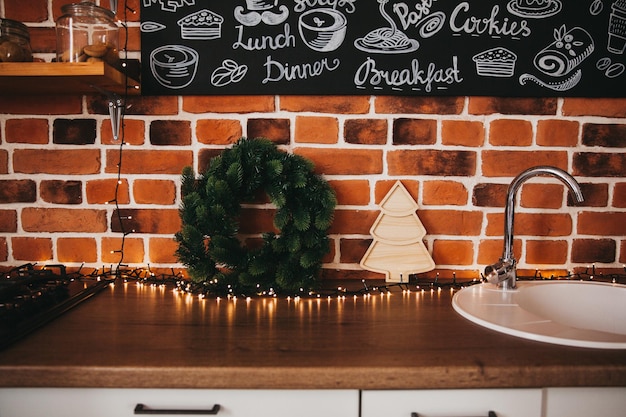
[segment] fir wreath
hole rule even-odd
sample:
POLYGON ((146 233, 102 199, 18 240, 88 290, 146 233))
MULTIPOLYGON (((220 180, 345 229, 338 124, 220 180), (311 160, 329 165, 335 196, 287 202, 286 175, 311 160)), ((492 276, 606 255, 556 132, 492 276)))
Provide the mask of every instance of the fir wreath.
POLYGON ((313 172, 312 162, 300 156, 281 151, 270 140, 241 138, 236 144, 211 160, 207 171, 197 178, 191 167, 185 167, 182 176, 182 189, 183 197, 180 213, 183 228, 176 235, 178 259, 186 266, 193 281, 209 286, 209 291, 263 291, 290 292, 314 288, 324 255, 328 252, 329 242, 327 232, 332 222, 336 200, 333 190, 323 178, 313 172), (263 246, 253 249, 246 248, 238 237, 241 202, 253 202, 261 191, 265 192, 275 207, 273 222, 279 233, 267 232, 263 234, 263 246))

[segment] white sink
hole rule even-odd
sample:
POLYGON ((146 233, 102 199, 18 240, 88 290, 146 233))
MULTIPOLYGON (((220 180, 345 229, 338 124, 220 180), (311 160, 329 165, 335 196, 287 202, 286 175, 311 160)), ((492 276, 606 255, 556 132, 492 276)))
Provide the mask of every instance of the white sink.
POLYGON ((490 283, 479 284, 464 288, 454 295, 452 302, 454 308, 460 315, 477 324, 510 335, 547 343, 572 346, 608 349, 626 349, 626 285, 584 281, 518 281, 516 290, 503 290, 490 283))

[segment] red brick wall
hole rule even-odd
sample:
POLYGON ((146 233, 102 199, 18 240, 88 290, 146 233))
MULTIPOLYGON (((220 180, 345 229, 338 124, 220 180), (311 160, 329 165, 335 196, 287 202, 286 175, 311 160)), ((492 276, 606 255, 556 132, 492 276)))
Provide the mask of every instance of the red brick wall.
MULTIPOLYGON (((0 97, 0 266, 9 266, 38 261, 100 267, 118 262, 122 231, 130 231, 125 240, 125 264, 158 268, 180 268, 175 259, 173 235, 179 228, 180 172, 186 164, 201 172, 210 158, 243 135, 268 137, 288 150, 310 158, 335 189, 339 203, 331 231, 332 249, 326 258, 324 276, 334 278, 359 278, 377 276, 359 269, 358 264, 370 243, 369 230, 380 211, 377 205, 396 180, 401 179, 420 206, 417 213, 428 232, 425 240, 440 273, 471 278, 501 255, 504 199, 507 185, 516 174, 533 165, 550 164, 570 171, 582 185, 587 201, 578 207, 572 204, 561 183, 540 177, 526 184, 520 192, 515 227, 515 253, 523 270, 571 270, 595 263, 597 268, 621 269, 626 260, 626 99, 583 99, 460 97, 443 98, 264 96, 240 97, 130 97, 125 119, 122 177, 118 185, 119 146, 111 137, 107 106, 101 95, 100 96, 0 97), (117 204, 127 220, 120 226, 115 205, 110 204, 119 185, 117 204)), ((3 0, 3 16, 25 22, 30 28, 35 57, 51 60, 55 49, 54 21, 66 0, 3 0)), ((139 15, 128 12, 128 50, 131 57, 139 55, 139 15)), ((271 226, 271 214, 256 215, 260 232, 271 226)), ((128 6, 138 12, 139 0, 128 0, 128 6)))

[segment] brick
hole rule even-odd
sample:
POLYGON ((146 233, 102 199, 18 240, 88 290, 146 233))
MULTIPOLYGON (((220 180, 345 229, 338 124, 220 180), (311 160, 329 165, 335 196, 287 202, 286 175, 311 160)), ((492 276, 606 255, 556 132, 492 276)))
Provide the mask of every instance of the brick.
POLYGON ((620 248, 619 259, 618 261, 623 264, 626 264, 626 240, 621 240, 620 243, 620 248))
POLYGON ((486 150, 482 152, 482 171, 484 176, 491 177, 514 177, 530 167, 541 165, 548 165, 555 166, 562 169, 567 170, 568 166, 568 156, 566 152, 556 151, 506 151, 486 150))
POLYGON ((436 180, 434 181, 425 181, 423 184, 423 197, 422 202, 426 205, 465 205, 468 201, 468 191, 462 183, 454 181, 436 180))
POLYGON ((459 240, 449 240, 435 239, 433 243, 433 249, 432 258, 437 266, 444 265, 472 265, 474 255, 473 248, 473 244, 471 241, 459 240))
POLYGON ((76 145, 94 144, 95 142, 97 130, 96 129, 96 121, 93 119, 55 119, 53 123, 53 143, 57 144, 76 145))
POLYGON ((7 174, 8 172, 8 160, 9 156, 8 151, 4 150, 5 149, 0 149, 0 174, 7 174))
MULTIPOLYGON (((496 262, 502 257, 504 248, 504 242, 503 237, 499 239, 493 239, 481 240, 479 244, 478 255, 477 261, 483 268, 496 262)), ((514 239, 513 244, 513 256, 517 259, 521 259, 522 249, 522 242, 518 239, 514 239)))
POLYGON ((289 144, 291 136, 290 121, 289 119, 273 119, 249 119, 247 123, 247 136, 250 138, 267 138, 278 144, 289 144))
POLYGON ((575 239, 572 244, 572 262, 579 263, 593 263, 597 262, 604 263, 610 263, 615 262, 617 245, 615 240, 611 239, 575 239))
POLYGON ((128 180, 123 178, 118 181, 117 179, 100 179, 87 181, 86 186, 87 203, 92 204, 103 204, 114 203, 116 199, 118 204, 129 204, 130 202, 128 180))
POLYGON ((178 245, 176 241, 172 238, 149 238, 149 258, 151 262, 158 263, 177 263, 178 261, 175 255, 178 245))
POLYGON ((0 237, 0 262, 6 262, 8 259, 8 246, 7 239, 4 237, 0 237))
POLYGON ((261 96, 183 96, 183 103, 182 107, 183 111, 191 113, 253 113, 257 112, 262 113, 267 113, 275 111, 275 96, 261 96))
POLYGON ((393 127, 393 145, 424 145, 435 144, 437 139, 437 121, 431 120, 402 118, 394 120, 393 127))
POLYGON ((537 125, 536 142, 538 146, 543 146, 575 147, 578 143, 579 131, 580 125, 577 121, 559 120, 552 119, 548 120, 539 120, 537 125))
POLYGON ((95 239, 91 238, 58 238, 56 246, 57 254, 57 258, 61 263, 72 262, 84 262, 88 263, 97 261, 97 247, 95 239))
POLYGON ((626 170, 626 154, 622 153, 606 153, 582 152, 580 153, 575 153, 573 157, 573 175, 577 176, 598 177, 624 177, 626 170))
POLYGON ((563 194, 567 188, 560 184, 551 184, 525 183, 522 187, 519 197, 520 205, 523 207, 538 208, 545 208, 556 209, 562 207, 563 198, 563 194))
POLYGON ((4 0, 4 16, 5 18, 19 21, 23 23, 38 22, 44 22, 48 17, 48 0, 4 0))
POLYGON ((460 114, 463 110, 465 102, 465 97, 426 97, 414 96, 410 97, 392 96, 378 96, 375 100, 375 109, 376 113, 393 114, 444 114, 448 115, 455 114, 460 114))
POLYGON ((387 141, 387 121, 383 119, 347 119, 344 124, 344 138, 347 143, 359 144, 384 145, 387 141))
POLYGON ((379 213, 378 211, 343 209, 339 208, 335 210, 333 224, 329 230, 329 234, 356 234, 369 235, 369 230, 376 219, 379 213))
POLYGON ((149 132, 150 144, 158 146, 182 146, 191 144, 191 122, 184 120, 155 120, 150 123, 149 132))
MULTIPOLYGON (((614 185, 613 197, 612 206, 616 208, 626 208, 626 183, 621 182, 614 185)), ((586 194, 585 198, 586 200, 586 194)))
POLYGON ((340 263, 348 263, 359 264, 361 260, 367 251, 372 241, 371 239, 340 239, 340 263))
POLYGON ((481 211, 449 210, 445 209, 439 210, 432 209, 428 210, 421 210, 417 213, 421 220, 426 230, 429 235, 473 236, 478 236, 482 228, 483 215, 481 211))
POLYGON ((46 27, 37 27, 29 26, 30 41, 31 49, 34 54, 39 53, 49 53, 53 54, 56 53, 56 34, 54 26, 46 27))
POLYGON ((454 146, 469 146, 474 147, 483 146, 485 139, 485 131, 484 124, 481 122, 462 120, 444 120, 442 123, 442 129, 441 136, 443 145, 454 146))
POLYGON ((622 118, 626 117, 626 99, 622 98, 565 98, 562 107, 562 114, 565 116, 589 116, 612 117, 617 117, 622 118))
POLYGON ((0 210, 0 232, 9 233, 15 233, 17 230, 17 210, 0 210))
POLYGON ((6 121, 5 132, 6 141, 9 143, 47 144, 49 142, 48 123, 47 119, 24 118, 26 119, 10 119, 6 121))
POLYGON ((506 202, 509 184, 480 183, 475 186, 473 190, 472 200, 472 204, 477 207, 504 207, 506 202))
POLYGON ((133 194, 135 202, 139 204, 150 204, 173 205, 176 199, 176 186, 174 182, 169 180, 136 179, 133 184, 133 194))
POLYGON ((100 172, 100 151, 96 149, 66 150, 44 149, 40 150, 36 149, 16 149, 13 153, 13 168, 16 173, 36 174, 37 173, 72 175, 78 175, 95 174, 100 172))
POLYGON ((621 236, 626 235, 626 212, 595 212, 585 211, 578 214, 577 230, 578 234, 584 235, 607 236, 621 236))
POLYGON ((119 211, 115 210, 111 217, 111 231, 118 233, 125 232, 155 234, 173 234, 179 231, 181 227, 181 223, 178 211, 178 209, 123 209, 119 211), (120 216, 122 223, 120 225, 120 216))
POLYGON ((622 148, 626 147, 626 124, 603 124, 583 123, 582 144, 586 146, 592 146, 616 148, 622 148))
MULTIPOLYGON (((127 149, 124 151, 123 162, 121 169, 123 174, 180 174, 185 166, 190 166, 193 161, 193 155, 191 151, 183 150, 133 150, 127 149)), ((108 173, 118 173, 119 152, 115 150, 106 150, 106 157, 107 161, 105 171, 108 173)))
POLYGON ((555 115, 557 110, 557 104, 558 102, 556 98, 511 98, 489 97, 470 97, 469 100, 468 110, 469 114, 482 115, 495 114, 499 113, 509 115, 519 114, 520 115, 555 115))
POLYGON ((239 216, 239 230, 241 234, 257 234, 269 232, 279 233, 279 230, 275 227, 273 222, 275 214, 275 209, 243 208, 239 216))
POLYGON ((20 95, 16 96, 12 96, 10 100, 0 100, 0 114, 47 115, 55 115, 80 114, 82 111, 82 96, 76 95, 56 95, 52 96, 32 95, 20 95))
POLYGON ((55 204, 81 204, 83 200, 82 195, 82 182, 73 180, 64 181, 62 180, 42 180, 40 184, 40 194, 43 201, 55 204))
POLYGON ((34 203, 37 198, 37 189, 35 181, 31 180, 0 180, 0 204, 23 203, 34 203))
POLYGON ((233 144, 243 136, 241 123, 237 120, 223 119, 204 119, 198 121, 196 125, 196 135, 198 142, 206 144, 211 144, 228 145, 233 144))
POLYGON ((446 151, 426 149, 422 150, 412 150, 405 149, 388 152, 387 159, 390 175, 425 175, 448 176, 471 176, 476 174, 476 162, 477 156, 476 152, 451 150, 446 151))
MULTIPOLYGON (((607 183, 580 183, 580 187, 584 198, 584 202, 579 203, 572 198, 571 192, 568 192, 567 197, 567 205, 570 206, 599 207, 606 207, 608 204, 608 200, 609 196, 608 191, 609 187, 607 183)), ((613 196, 618 196, 615 192, 613 196)))
POLYGON ((294 153, 302 156, 310 160, 315 164, 315 173, 330 175, 352 175, 381 174, 383 169, 382 151, 376 150, 328 148, 324 149, 298 147, 294 149, 294 153))
POLYGON ((39 208, 27 207, 22 210, 21 219, 23 229, 28 232, 62 232, 67 233, 71 232, 100 233, 105 232, 107 228, 106 212, 104 210, 86 209, 48 208, 39 208))
POLYGON ((549 264, 553 265, 558 264, 563 264, 567 263, 568 245, 567 241, 559 240, 530 240, 526 242, 526 263, 531 264, 549 264))
POLYGON ((533 131, 531 123, 525 120, 503 119, 497 119, 490 122, 489 139, 489 143, 495 146, 530 146, 532 143, 533 135, 533 131))
MULTIPOLYGON (((572 234, 572 220, 569 214, 559 213, 554 214, 546 213, 516 213, 514 221, 514 235, 523 236, 550 236, 554 237, 563 236, 568 236, 572 234)), ((504 232, 504 213, 487 213, 487 222, 486 235, 491 236, 502 236, 504 232)))
POLYGON ((329 181, 329 184, 333 189, 336 195, 338 205, 369 205, 370 193, 369 181, 362 179, 346 180, 335 180, 329 181))
POLYGON ((61 15, 62 17, 61 7, 66 4, 72 3, 72 1, 64 0, 52 0, 51 4, 53 13, 53 20, 56 21, 61 15))
POLYGON ((125 263, 133 263, 138 264, 144 262, 144 243, 142 238, 136 238, 124 237, 124 242, 123 253, 121 253, 122 247, 122 237, 104 237, 101 242, 101 262, 113 264, 122 261, 125 263))
POLYGON ((34 262, 48 261, 53 259, 52 244, 52 240, 48 238, 20 237, 12 237, 11 240, 12 255, 15 260, 34 262))
MULTIPOLYGON (((375 203, 379 205, 395 184, 397 180, 380 180, 376 182, 375 189, 375 203)), ((401 182, 404 187, 410 195, 415 201, 418 201, 419 191, 419 182, 412 180, 402 180, 401 182)))
POLYGON ((138 146, 144 144, 146 136, 145 129, 145 122, 142 120, 138 120, 130 119, 125 117, 120 127, 118 134, 119 136, 117 140, 114 140, 110 120, 108 119, 103 120, 102 123, 100 132, 101 136, 101 143, 105 145, 120 145, 120 142, 123 140, 125 144, 138 146))
MULTIPOLYGON (((130 96, 126 98, 125 107, 125 113, 127 116, 148 115, 156 116, 169 115, 177 115, 179 111, 178 96, 130 96)), ((94 95, 88 102, 88 107, 89 113, 108 115, 108 102, 100 97, 94 95)))
POLYGON ((208 168, 210 164, 210 160, 218 156, 222 153, 223 149, 200 149, 198 157, 198 173, 205 173, 208 168))
POLYGON ((295 142, 300 143, 334 144, 338 142, 339 132, 339 123, 336 117, 312 116, 297 116, 295 123, 295 142))
POLYGON ((365 114, 369 112, 370 108, 369 97, 365 96, 305 96, 289 95, 280 97, 280 110, 294 112, 308 112, 338 114, 365 114))

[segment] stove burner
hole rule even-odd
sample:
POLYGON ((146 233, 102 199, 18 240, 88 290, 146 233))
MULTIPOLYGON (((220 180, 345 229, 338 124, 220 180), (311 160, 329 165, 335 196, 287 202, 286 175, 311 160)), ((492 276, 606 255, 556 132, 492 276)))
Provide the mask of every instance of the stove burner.
POLYGON ((81 302, 89 298, 107 285, 109 281, 96 281, 92 283, 82 282, 67 274, 65 265, 47 265, 40 269, 35 269, 33 264, 26 264, 9 270, 0 281, 0 350, 15 342, 31 332, 48 323, 81 302))

